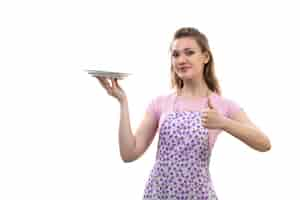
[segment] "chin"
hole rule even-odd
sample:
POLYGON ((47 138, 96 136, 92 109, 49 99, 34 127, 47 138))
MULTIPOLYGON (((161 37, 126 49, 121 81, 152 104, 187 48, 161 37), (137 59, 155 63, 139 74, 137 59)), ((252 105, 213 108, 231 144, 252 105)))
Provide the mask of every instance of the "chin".
POLYGON ((185 80, 189 80, 193 79, 193 76, 190 74, 180 74, 178 75, 180 79, 185 80))

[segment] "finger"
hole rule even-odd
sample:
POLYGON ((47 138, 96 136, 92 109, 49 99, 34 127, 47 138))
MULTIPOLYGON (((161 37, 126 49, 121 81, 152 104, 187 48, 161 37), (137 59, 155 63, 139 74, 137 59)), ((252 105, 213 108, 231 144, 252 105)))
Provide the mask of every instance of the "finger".
POLYGON ((104 82, 106 80, 102 77, 96 76, 94 77, 100 82, 104 82))
POLYGON ((103 79, 96 77, 101 85, 106 89, 107 89, 107 85, 105 81, 103 79))
POLYGON ((106 81, 106 78, 98 76, 95 76, 95 79, 96 77, 99 81, 104 82, 106 81))
POLYGON ((210 109, 208 108, 204 108, 202 111, 203 114, 208 113, 210 109))
POLYGON ((115 79, 116 86, 120 89, 121 88, 119 84, 118 79, 115 79))
POLYGON ((104 78, 100 77, 96 77, 102 86, 107 90, 109 90, 111 88, 109 82, 104 78))
POLYGON ((116 85, 119 90, 124 91, 123 89, 119 84, 118 80, 116 78, 116 85))
POLYGON ((204 126, 206 126, 207 119, 203 119, 202 117, 201 122, 202 126, 206 127, 204 126))
POLYGON ((110 85, 109 81, 105 78, 101 77, 97 77, 99 81, 107 86, 111 86, 110 85))
POLYGON ((116 87, 116 79, 111 78, 110 81, 111 79, 112 85, 112 89, 116 89, 117 85, 116 87))

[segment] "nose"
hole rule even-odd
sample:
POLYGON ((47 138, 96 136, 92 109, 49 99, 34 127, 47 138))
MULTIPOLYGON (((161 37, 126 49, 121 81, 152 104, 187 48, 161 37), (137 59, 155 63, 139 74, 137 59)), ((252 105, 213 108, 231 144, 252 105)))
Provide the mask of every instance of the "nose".
POLYGON ((184 64, 187 62, 187 59, 185 55, 181 54, 177 57, 177 60, 176 60, 179 65, 184 64))

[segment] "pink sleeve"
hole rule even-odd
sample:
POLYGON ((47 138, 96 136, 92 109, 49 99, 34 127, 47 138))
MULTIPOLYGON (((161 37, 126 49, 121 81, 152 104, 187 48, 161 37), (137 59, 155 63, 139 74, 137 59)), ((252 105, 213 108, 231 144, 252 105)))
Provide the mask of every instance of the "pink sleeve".
MULTIPOLYGON (((219 102, 219 109, 224 115, 225 116, 229 118, 232 118, 233 114, 237 112, 242 110, 242 108, 236 102, 226 98, 222 98, 221 101, 217 101, 216 102, 217 106, 219 102)), ((209 129, 209 148, 212 149, 216 141, 218 136, 221 132, 220 129, 209 129)))
POLYGON ((238 104, 234 101, 228 99, 226 100, 227 108, 227 116, 228 118, 232 118, 233 114, 237 112, 242 110, 242 108, 238 105, 240 104, 238 104))
POLYGON ((146 110, 147 112, 152 114, 155 118, 157 121, 160 117, 161 110, 160 108, 160 104, 161 98, 159 97, 155 97, 157 98, 152 99, 148 105, 146 110))

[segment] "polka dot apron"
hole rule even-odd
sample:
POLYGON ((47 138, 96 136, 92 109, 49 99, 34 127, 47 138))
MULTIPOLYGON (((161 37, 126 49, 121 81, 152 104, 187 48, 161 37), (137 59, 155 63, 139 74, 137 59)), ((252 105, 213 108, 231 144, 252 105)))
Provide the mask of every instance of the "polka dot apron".
POLYGON ((209 144, 208 129, 203 127, 201 124, 201 111, 178 111, 176 108, 176 96, 173 103, 171 112, 166 117, 162 123, 159 130, 159 138, 155 164, 151 172, 144 191, 144 200, 216 200, 218 199, 214 190, 212 182, 210 177, 209 166, 210 155, 209 144))

